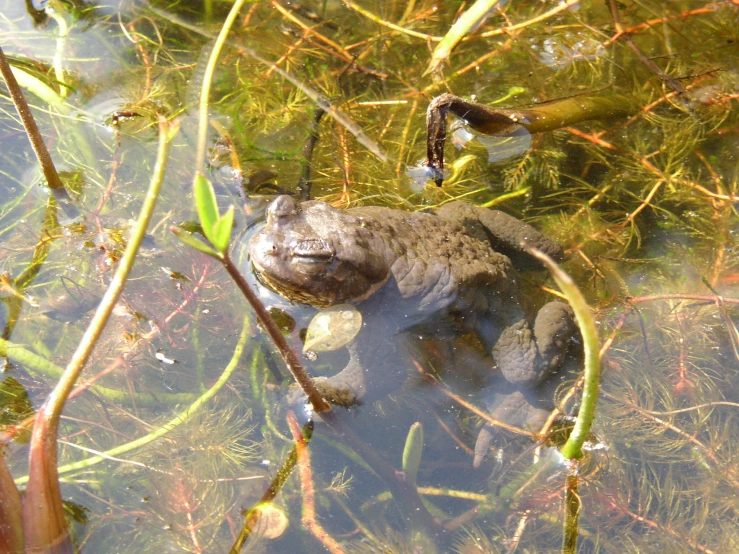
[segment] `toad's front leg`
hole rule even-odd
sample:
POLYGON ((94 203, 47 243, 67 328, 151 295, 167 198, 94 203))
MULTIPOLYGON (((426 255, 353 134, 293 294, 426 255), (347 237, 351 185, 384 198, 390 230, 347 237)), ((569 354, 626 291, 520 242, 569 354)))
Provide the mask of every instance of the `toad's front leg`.
MULTIPOLYGON (((376 400, 399 389, 407 379, 406 363, 407 351, 404 345, 399 344, 399 336, 387 336, 383 334, 373 337, 363 332, 347 346, 350 356, 349 363, 338 373, 329 377, 317 377, 313 379, 316 387, 323 398, 332 404, 344 407, 349 407, 376 400)), ((304 394, 296 385, 292 386, 288 399, 290 406, 305 400, 304 394)))

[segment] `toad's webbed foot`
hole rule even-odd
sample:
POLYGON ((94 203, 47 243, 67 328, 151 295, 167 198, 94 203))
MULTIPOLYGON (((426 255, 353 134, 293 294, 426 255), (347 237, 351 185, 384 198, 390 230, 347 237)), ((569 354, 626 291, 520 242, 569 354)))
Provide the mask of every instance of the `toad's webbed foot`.
MULTIPOLYGON (((364 373, 360 365, 354 360, 350 360, 346 367, 336 375, 329 377, 314 377, 313 382, 321 396, 331 404, 346 407, 359 405, 366 392, 366 381, 364 373)), ((298 385, 294 384, 290 389, 287 400, 290 406, 295 406, 306 401, 305 395, 298 385)))
POLYGON ((541 308, 538 313, 532 330, 525 318, 517 321, 503 331, 493 347, 493 355, 505 378, 512 383, 539 383, 549 374, 560 366, 565 357, 569 340, 577 330, 574 314, 570 306, 562 302, 550 302, 541 308))
MULTIPOLYGON (((492 418, 503 422, 509 425, 537 432, 544 424, 550 411, 548 407, 536 405, 521 391, 515 391, 507 394, 495 395, 487 407, 492 418)), ((474 450, 473 467, 478 468, 487 456, 490 446, 496 435, 496 428, 491 424, 487 422, 480 431, 476 441, 474 450)))

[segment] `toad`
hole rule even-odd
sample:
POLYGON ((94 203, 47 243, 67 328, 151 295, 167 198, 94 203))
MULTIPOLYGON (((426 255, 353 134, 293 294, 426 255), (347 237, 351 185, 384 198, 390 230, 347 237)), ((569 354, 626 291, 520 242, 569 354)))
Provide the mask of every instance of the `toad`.
POLYGON ((287 195, 277 197, 267 209, 265 227, 251 238, 247 249, 259 280, 288 300, 320 307, 352 302, 363 315, 363 328, 348 346, 350 358, 346 367, 335 376, 315 378, 317 388, 328 401, 341 407, 370 402, 397 389, 408 377, 404 357, 408 340, 425 337, 446 338, 474 332, 508 382, 514 384, 538 384, 563 362, 569 340, 577 329, 571 307, 557 300, 544 305, 531 323, 522 308, 519 276, 515 267, 534 263, 521 247, 525 241, 556 259, 562 259, 562 247, 529 225, 502 212, 480 208, 461 201, 451 202, 432 212, 409 212, 383 207, 359 207, 341 210, 319 201, 299 202, 287 195))

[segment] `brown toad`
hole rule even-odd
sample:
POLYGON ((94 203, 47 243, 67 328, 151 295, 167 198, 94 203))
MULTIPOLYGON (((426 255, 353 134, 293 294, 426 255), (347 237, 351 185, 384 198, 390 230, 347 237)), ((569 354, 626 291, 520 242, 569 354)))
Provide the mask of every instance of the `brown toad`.
POLYGON ((571 308, 563 302, 550 302, 540 309, 532 326, 525 316, 521 304, 518 274, 511 259, 523 264, 531 262, 520 246, 524 241, 559 259, 563 254, 560 246, 527 224, 501 212, 479 208, 463 202, 450 202, 432 213, 408 212, 382 207, 359 207, 341 211, 317 200, 299 203, 290 196, 280 196, 268 207, 266 225, 249 242, 249 254, 260 280, 287 299, 320 307, 353 302, 363 315, 363 329, 349 346, 350 361, 342 371, 332 377, 316 379, 316 385, 329 402, 345 406, 374 400, 396 389, 406 380, 403 340, 420 336, 447 337, 474 332, 510 383, 537 383, 562 363, 569 339, 576 329, 571 308))

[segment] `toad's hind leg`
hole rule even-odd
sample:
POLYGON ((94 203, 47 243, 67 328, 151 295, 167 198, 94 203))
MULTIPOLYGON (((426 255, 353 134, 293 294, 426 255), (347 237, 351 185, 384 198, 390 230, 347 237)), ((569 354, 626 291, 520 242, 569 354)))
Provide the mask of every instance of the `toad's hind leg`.
MULTIPOLYGON (((549 374, 558 368, 564 360, 569 340, 577 330, 573 312, 570 306, 562 302, 555 301, 545 305, 539 310, 532 329, 530 324, 517 309, 504 329, 496 336, 486 336, 480 335, 483 342, 491 351, 497 364, 505 378, 511 383, 539 383, 549 374)), ((485 331, 483 326, 479 331, 485 331)))

